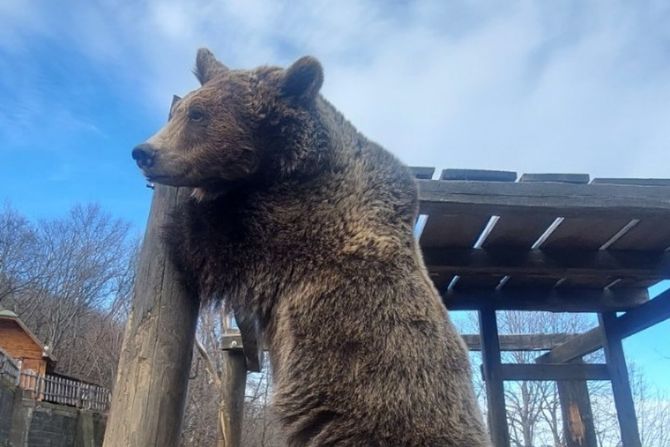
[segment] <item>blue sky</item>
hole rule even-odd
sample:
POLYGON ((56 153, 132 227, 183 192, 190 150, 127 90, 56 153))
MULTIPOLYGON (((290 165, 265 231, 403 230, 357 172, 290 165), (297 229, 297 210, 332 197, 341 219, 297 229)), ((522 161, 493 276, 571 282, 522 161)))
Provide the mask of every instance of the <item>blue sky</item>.
MULTIPOLYGON (((145 224, 151 194, 129 156, 131 148, 151 134, 164 122, 171 96, 198 87, 191 71, 196 47, 209 46, 228 66, 285 65, 305 54, 317 55, 325 67, 324 93, 360 130, 412 165, 513 170, 520 172, 581 172, 610 177, 670 177, 670 3, 664 0, 634 1, 481 2, 430 0, 417 2, 340 0, 335 8, 329 1, 194 0, 189 2, 146 0, 53 1, 3 0, 0 9, 0 200, 9 199, 16 208, 33 218, 60 214, 77 202, 96 201, 116 215, 132 222, 139 233, 145 224)), ((669 387, 660 373, 670 367, 670 351, 658 340, 667 340, 670 332, 667 322, 649 334, 630 339, 626 346, 634 360, 640 358, 659 382, 669 387)))

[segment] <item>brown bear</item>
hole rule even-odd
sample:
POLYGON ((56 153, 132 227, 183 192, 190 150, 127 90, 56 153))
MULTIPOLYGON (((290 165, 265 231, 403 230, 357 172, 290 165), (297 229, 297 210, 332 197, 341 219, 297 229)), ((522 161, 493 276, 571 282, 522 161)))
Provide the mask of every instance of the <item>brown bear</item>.
POLYGON ((256 321, 262 332, 274 373, 274 404, 291 446, 427 446, 474 447, 490 445, 473 392, 467 352, 427 274, 413 231, 418 205, 417 190, 410 172, 392 155, 360 134, 319 92, 323 79, 321 64, 313 57, 303 57, 286 69, 265 66, 252 70, 229 70, 204 48, 197 53, 195 73, 202 86, 174 104, 167 125, 154 136, 134 149, 132 155, 150 182, 195 188, 191 201, 175 212, 165 237, 174 261, 190 287, 196 287, 202 299, 222 300, 238 314, 256 321))

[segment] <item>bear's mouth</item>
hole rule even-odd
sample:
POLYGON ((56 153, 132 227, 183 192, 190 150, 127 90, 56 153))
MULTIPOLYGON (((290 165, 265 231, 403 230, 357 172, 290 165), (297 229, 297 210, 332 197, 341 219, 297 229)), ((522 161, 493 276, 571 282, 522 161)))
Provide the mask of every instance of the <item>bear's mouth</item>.
POLYGON ((178 175, 154 174, 143 172, 145 178, 148 183, 156 183, 165 185, 169 186, 180 187, 195 187, 199 185, 189 181, 189 178, 184 176, 178 175))
POLYGON ((145 174, 145 178, 148 184, 154 184, 156 183, 171 186, 184 186, 179 183, 174 181, 176 180, 172 176, 164 175, 159 175, 145 174))

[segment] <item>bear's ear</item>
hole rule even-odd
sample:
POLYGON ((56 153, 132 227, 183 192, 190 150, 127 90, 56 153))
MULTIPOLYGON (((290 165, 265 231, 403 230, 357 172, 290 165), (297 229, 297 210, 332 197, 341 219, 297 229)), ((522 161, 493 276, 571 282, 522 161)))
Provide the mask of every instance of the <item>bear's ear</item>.
POLYGON ((311 56, 306 56, 301 58, 291 65, 286 71, 281 82, 281 91, 285 96, 303 100, 307 100, 315 98, 319 91, 323 83, 323 70, 319 61, 311 56))
POLYGON ((228 71, 228 68, 216 59, 212 52, 206 48, 200 48, 197 53, 196 60, 196 65, 194 73, 197 78, 202 85, 218 75, 228 71))

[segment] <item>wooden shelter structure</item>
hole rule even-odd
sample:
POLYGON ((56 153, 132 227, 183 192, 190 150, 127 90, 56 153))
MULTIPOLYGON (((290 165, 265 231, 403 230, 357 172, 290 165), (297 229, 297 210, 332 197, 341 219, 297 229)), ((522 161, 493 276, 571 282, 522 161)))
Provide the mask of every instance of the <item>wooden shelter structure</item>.
MULTIPOLYGON (((505 410, 503 383, 509 380, 546 380, 558 382, 567 446, 596 446, 586 380, 610 380, 624 447, 641 447, 622 343, 622 339, 670 317, 670 290, 650 300, 647 288, 670 276, 670 179, 591 179, 585 174, 517 174, 513 172, 447 169, 433 181, 433 168, 412 168, 419 186, 420 214, 417 232, 429 273, 449 310, 471 310, 479 312, 480 334, 466 337, 469 347, 482 350, 482 369, 486 384, 489 428, 495 447, 510 446, 505 410), (600 325, 585 334, 498 335, 497 310, 521 310, 598 313, 600 325), (501 350, 545 350, 534 364, 508 364, 501 361, 501 350), (601 364, 584 363, 583 356, 603 347, 606 361, 601 364)), ((160 226, 168 209, 187 196, 184 191, 157 186, 140 263, 137 288, 123 350, 104 446, 176 446, 197 313, 190 295, 175 282, 160 241, 160 226)), ((225 336, 229 362, 226 445, 238 446, 246 372, 259 370, 262 361, 252 323, 240 322, 240 334, 225 336)))
POLYGON ((558 380, 567 446, 596 446, 586 380, 610 380, 624 447, 640 447, 640 440, 622 345, 622 339, 670 317, 670 291, 649 301, 648 287, 670 277, 670 180, 597 178, 592 180, 585 174, 524 174, 519 177, 513 172, 464 170, 444 170, 438 180, 431 180, 433 169, 415 169, 420 188, 421 211, 427 218, 419 240, 431 276, 449 309, 476 310, 479 314, 484 377, 486 382, 489 428, 495 447, 510 446, 505 409, 503 382, 507 380, 558 380), (502 364, 500 354, 502 341, 498 334, 495 310, 531 310, 561 312, 596 312, 599 316, 599 327, 555 346, 537 346, 551 349, 533 364, 502 364), (582 356, 604 347, 606 363, 602 364, 584 364, 582 356))
POLYGON ((19 362, 20 368, 20 372, 32 374, 43 377, 52 371, 55 365, 55 360, 48 347, 42 343, 14 312, 6 309, 0 309, 0 348, 11 357, 19 362))

